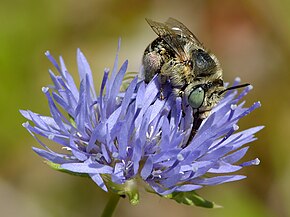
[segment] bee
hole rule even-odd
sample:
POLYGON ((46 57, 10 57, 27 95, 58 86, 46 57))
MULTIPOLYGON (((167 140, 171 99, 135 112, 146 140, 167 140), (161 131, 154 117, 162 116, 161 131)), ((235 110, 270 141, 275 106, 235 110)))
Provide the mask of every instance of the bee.
POLYGON ((225 88, 223 80, 223 71, 218 60, 214 54, 208 51, 198 39, 184 24, 173 18, 169 18, 165 23, 157 22, 149 19, 145 19, 158 36, 146 49, 142 59, 144 70, 144 79, 146 83, 150 82, 157 73, 161 84, 169 82, 172 87, 174 95, 186 99, 188 103, 193 109, 193 123, 190 137, 187 144, 192 140, 203 120, 207 117, 214 106, 220 101, 227 90, 246 86, 249 84, 245 84, 229 88, 225 88))

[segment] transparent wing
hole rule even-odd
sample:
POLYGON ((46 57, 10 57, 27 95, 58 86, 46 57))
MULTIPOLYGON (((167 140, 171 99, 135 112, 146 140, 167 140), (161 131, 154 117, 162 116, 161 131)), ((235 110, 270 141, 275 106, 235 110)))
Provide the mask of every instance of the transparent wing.
POLYGON ((174 51, 179 57, 180 59, 184 61, 188 60, 188 58, 178 38, 181 36, 177 33, 177 32, 173 30, 167 25, 163 23, 157 22, 150 19, 146 19, 146 20, 156 34, 164 40, 174 51))
POLYGON ((178 35, 188 38, 194 42, 198 45, 202 46, 202 44, 198 39, 184 24, 179 21, 175 19, 170 17, 165 23, 167 27, 173 31, 178 35))

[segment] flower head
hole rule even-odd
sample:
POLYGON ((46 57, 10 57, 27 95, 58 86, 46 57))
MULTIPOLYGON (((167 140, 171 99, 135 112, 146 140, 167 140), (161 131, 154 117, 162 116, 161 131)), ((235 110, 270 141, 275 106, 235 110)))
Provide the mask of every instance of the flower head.
MULTIPOLYGON (((230 174, 246 166, 259 164, 258 159, 243 163, 237 163, 246 153, 249 147, 242 147, 255 139, 253 135, 263 127, 256 127, 238 132, 238 121, 258 107, 261 103, 255 103, 249 108, 244 107, 244 102, 238 103, 252 88, 248 87, 238 95, 236 90, 229 91, 203 122, 190 144, 186 144, 190 135, 193 118, 192 109, 180 98, 173 96, 169 84, 164 91, 165 99, 159 97, 160 87, 156 77, 148 85, 135 77, 124 92, 120 91, 128 64, 126 60, 118 71, 118 58, 116 58, 114 67, 109 77, 109 70, 105 69, 99 94, 96 93, 90 67, 82 52, 78 49, 77 54, 78 71, 80 79, 80 86, 76 85, 60 56, 60 66, 48 51, 46 55, 58 71, 59 75, 49 72, 54 85, 41 88, 47 98, 50 111, 50 116, 45 116, 29 111, 21 111, 22 115, 30 121, 22 124, 41 145, 44 149, 34 147, 33 150, 55 168, 77 174, 87 174, 100 187, 106 191, 111 190, 119 194, 127 195, 132 203, 138 203, 138 195, 137 184, 141 180, 149 190, 163 196, 171 197, 178 192, 191 192, 207 185, 214 185, 239 180, 245 178, 244 176, 230 174), (64 151, 53 151, 40 140, 39 136, 46 138, 60 145, 64 151)), ((234 82, 239 83, 239 79, 234 82)))

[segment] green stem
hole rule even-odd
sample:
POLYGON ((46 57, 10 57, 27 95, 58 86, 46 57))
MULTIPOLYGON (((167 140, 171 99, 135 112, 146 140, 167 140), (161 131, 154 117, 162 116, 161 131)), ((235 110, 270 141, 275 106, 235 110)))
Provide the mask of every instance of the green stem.
POLYGON ((105 209, 104 209, 102 214, 101 217, 111 217, 113 215, 114 211, 116 208, 119 201, 120 197, 118 194, 112 193, 111 194, 109 200, 106 205, 105 209))

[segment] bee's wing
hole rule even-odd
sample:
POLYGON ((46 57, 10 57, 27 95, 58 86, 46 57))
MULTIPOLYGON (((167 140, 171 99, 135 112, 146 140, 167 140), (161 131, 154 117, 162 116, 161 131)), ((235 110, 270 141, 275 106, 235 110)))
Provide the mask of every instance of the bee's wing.
POLYGON ((157 22, 150 19, 146 19, 146 20, 156 34, 164 40, 174 51, 179 57, 180 59, 184 61, 188 60, 188 58, 180 42, 179 40, 178 42, 178 34, 167 25, 163 23, 157 22))
POLYGON ((202 46, 202 44, 194 34, 182 23, 175 19, 170 17, 165 23, 170 29, 176 33, 176 34, 189 39, 190 40, 191 40, 196 44, 200 46, 202 46))

